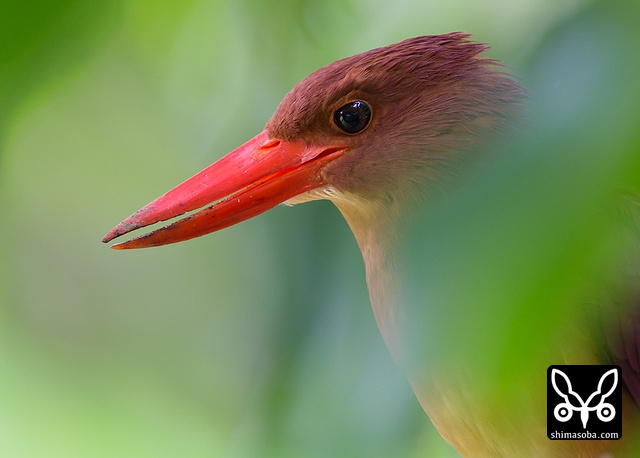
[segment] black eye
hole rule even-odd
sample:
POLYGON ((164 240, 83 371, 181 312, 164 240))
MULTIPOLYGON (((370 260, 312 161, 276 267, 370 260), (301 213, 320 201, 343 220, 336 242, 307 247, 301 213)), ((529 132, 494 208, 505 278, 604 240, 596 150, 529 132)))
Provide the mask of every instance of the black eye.
POLYGON ((371 115, 370 107, 364 101, 356 101, 350 102, 337 110, 334 114, 334 122, 340 129, 349 134, 354 134, 359 132, 366 128, 370 121, 371 115))

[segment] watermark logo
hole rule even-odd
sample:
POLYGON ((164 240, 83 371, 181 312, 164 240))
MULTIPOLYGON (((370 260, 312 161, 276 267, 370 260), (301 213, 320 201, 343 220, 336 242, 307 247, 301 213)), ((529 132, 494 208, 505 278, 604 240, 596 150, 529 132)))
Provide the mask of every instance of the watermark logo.
POLYGON ((582 365, 556 365, 548 367, 547 376, 547 433, 549 438, 553 440, 620 439, 622 431, 621 402, 622 398, 620 368, 616 366, 582 365))

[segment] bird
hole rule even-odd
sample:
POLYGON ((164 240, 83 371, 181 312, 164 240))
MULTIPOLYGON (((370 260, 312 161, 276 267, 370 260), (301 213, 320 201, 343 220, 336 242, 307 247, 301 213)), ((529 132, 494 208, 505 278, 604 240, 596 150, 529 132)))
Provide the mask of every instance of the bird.
MULTIPOLYGON (((420 36, 335 61, 319 69, 297 84, 284 98, 261 133, 125 219, 102 238, 105 243, 137 229, 188 214, 181 219, 146 234, 111 246, 118 250, 160 246, 194 238, 237 224, 283 203, 291 205, 321 199, 330 200, 345 218, 362 253, 371 305, 382 337, 397 364, 404 369, 418 401, 444 439, 463 456, 600 456, 618 451, 624 441, 549 441, 545 434, 545 407, 517 406, 524 413, 515 420, 510 410, 479 396, 471 374, 453 366, 431 370, 415 362, 406 333, 413 309, 404 305, 399 278, 403 272, 397 252, 402 241, 403 227, 410 224, 415 207, 427 201, 429 190, 455 183, 457 166, 472 161, 521 116, 528 93, 498 61, 485 56, 488 45, 474 41, 468 33, 455 32, 438 35, 420 36)), ((625 428, 633 422, 640 397, 640 332, 613 333, 609 341, 613 360, 624 366, 625 428)), ((588 356, 596 363, 597 355, 588 356)))

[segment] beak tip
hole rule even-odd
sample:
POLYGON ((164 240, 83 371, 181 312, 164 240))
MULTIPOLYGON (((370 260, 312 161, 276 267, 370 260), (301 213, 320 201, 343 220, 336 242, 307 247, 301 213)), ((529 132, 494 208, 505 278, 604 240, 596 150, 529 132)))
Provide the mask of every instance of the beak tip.
POLYGON ((107 243, 111 241, 111 240, 115 238, 120 234, 112 234, 112 232, 109 232, 101 239, 102 243, 107 243))
POLYGON ((102 239, 102 243, 107 243, 114 239, 141 227, 141 224, 133 220, 133 216, 132 216, 122 222, 115 227, 105 235, 102 239))

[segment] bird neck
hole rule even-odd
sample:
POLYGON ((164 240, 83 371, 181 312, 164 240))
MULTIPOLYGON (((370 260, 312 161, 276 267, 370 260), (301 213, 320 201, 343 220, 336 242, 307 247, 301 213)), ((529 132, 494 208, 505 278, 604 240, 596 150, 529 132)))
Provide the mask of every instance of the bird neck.
MULTIPOLYGON (((469 368, 474 366, 455 361, 449 364, 434 367, 415 364, 415 355, 410 354, 410 338, 406 331, 415 326, 414 308, 405 302, 401 280, 405 272, 402 246, 405 232, 410 233, 411 215, 398 203, 387 201, 374 201, 347 194, 332 199, 347 221, 361 250, 366 268, 366 278, 375 318, 385 342, 397 364, 406 372, 416 397, 444 439, 464 456, 606 456, 615 441, 542 441, 546 433, 544 392, 539 391, 516 393, 517 402, 509 404, 500 403, 477 382, 483 378, 469 368), (517 405, 527 412, 517 423, 513 423, 513 405, 517 405)), ((627 429, 637 428, 635 407, 625 409, 624 425, 627 429)), ((425 323, 420 323, 420 328, 426 328, 425 323)), ((581 360, 593 364, 598 362, 581 360)))
POLYGON ((397 257, 400 233, 404 220, 400 206, 394 202, 384 201, 374 201, 349 194, 342 194, 334 202, 341 212, 351 229, 362 253, 366 272, 366 279, 372 307, 376 321, 385 342, 397 363, 402 366, 404 356, 402 352, 403 346, 401 341, 404 313, 399 289, 400 267, 397 257))

